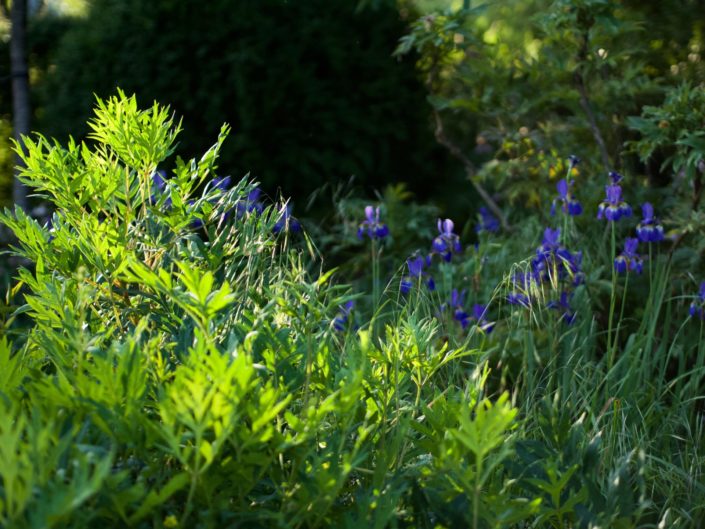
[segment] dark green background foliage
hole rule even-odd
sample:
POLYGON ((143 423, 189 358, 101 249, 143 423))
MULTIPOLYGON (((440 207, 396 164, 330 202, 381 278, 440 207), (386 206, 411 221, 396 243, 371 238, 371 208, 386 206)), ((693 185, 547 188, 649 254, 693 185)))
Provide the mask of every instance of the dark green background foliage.
POLYGON ((280 187, 285 194, 304 197, 324 184, 356 177, 358 183, 379 187, 395 179, 410 182, 417 191, 427 190, 428 177, 437 174, 442 156, 428 127, 425 92, 414 71, 414 57, 398 60, 390 56, 405 27, 393 2, 381 2, 359 9, 355 0, 314 0, 286 2, 280 0, 232 1, 166 0, 94 0, 86 19, 78 20, 58 43, 51 72, 41 86, 40 130, 63 139, 67 133, 83 137, 95 94, 103 98, 114 93, 116 87, 140 94, 143 101, 156 100, 168 105, 185 120, 180 152, 186 156, 206 150, 223 121, 232 125, 234 134, 222 151, 221 169, 238 177, 250 171, 270 193, 280 187))

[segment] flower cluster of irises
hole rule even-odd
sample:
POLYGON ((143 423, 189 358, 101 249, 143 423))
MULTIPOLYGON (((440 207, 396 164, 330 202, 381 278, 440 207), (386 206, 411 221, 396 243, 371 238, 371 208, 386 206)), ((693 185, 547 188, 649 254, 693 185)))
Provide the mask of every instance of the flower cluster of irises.
MULTIPOLYGON (((559 292, 558 299, 550 300, 546 306, 559 312, 559 320, 569 324, 575 321, 576 315, 569 304, 575 288, 583 282, 584 276, 582 269, 582 252, 569 250, 561 241, 561 229, 548 227, 544 231, 542 242, 537 248, 529 270, 516 273, 511 278, 512 287, 505 300, 511 305, 528 308, 532 305, 534 296, 544 284, 550 284, 554 290, 559 292)), ((568 177, 559 180, 556 186, 558 196, 551 202, 550 215, 555 216, 558 210, 569 216, 577 216, 583 213, 583 206, 572 193, 573 181, 571 177, 573 170, 581 162, 577 156, 571 155, 569 159, 568 177)))
MULTIPOLYGON (((582 252, 569 250, 561 243, 561 229, 545 228, 541 244, 536 250, 529 270, 516 273, 511 277, 511 289, 505 300, 511 305, 530 308, 543 284, 549 284, 558 297, 548 302, 545 307, 558 311, 560 321, 571 324, 575 321, 576 315, 570 304, 575 288, 585 280, 582 265, 582 252)), ((454 232, 454 221, 438 219, 438 234, 431 243, 431 252, 425 256, 418 252, 407 259, 406 273, 402 275, 399 288, 402 295, 409 295, 413 289, 423 286, 432 291, 437 288, 431 273, 434 256, 438 256, 442 262, 448 263, 463 250, 459 236, 454 232)), ((664 228, 655 215, 653 205, 647 202, 641 205, 642 218, 636 227, 635 236, 625 238, 623 249, 614 259, 613 267, 617 274, 638 273, 643 273, 644 259, 639 253, 639 243, 658 243, 664 240, 664 228)), ((449 314, 464 330, 472 324, 485 333, 493 331, 494 323, 487 320, 488 306, 476 302, 468 312, 465 305, 466 290, 452 289, 449 300, 441 305, 440 314, 449 314)), ((632 207, 622 198, 622 175, 610 171, 608 184, 605 188, 605 198, 598 206, 597 219, 613 223, 633 216, 632 207)), ((559 210, 569 217, 583 214, 583 206, 573 194, 572 170, 581 162, 576 156, 570 156, 567 178, 559 180, 556 187, 558 195, 551 203, 550 214, 554 217, 559 210)), ((380 207, 366 206, 365 219, 359 225, 358 236, 361 240, 366 236, 373 240, 383 239, 389 235, 389 229, 380 219, 380 207)), ((484 207, 480 207, 476 233, 496 233, 500 228, 500 222, 484 207)), ((705 282, 702 282, 698 297, 690 305, 690 316, 705 320, 705 282)), ((351 302, 341 308, 333 325, 338 330, 344 330, 353 307, 351 302)))
MULTIPOLYGON (((463 250, 459 236, 455 231, 454 222, 450 219, 438 219, 437 224, 438 234, 431 242, 430 253, 424 255, 418 251, 406 260, 406 271, 401 278, 399 288, 401 294, 407 296, 416 288, 424 287, 431 291, 436 291, 435 281, 431 273, 434 257, 438 257, 442 263, 450 263, 454 256, 461 254, 463 250)), ((460 291, 453 289, 449 301, 441 305, 439 313, 451 314, 452 318, 464 329, 468 328, 472 322, 483 332, 490 333, 495 325, 486 318, 488 307, 478 303, 474 304, 470 312, 466 312, 465 305, 466 290, 460 291)), ((368 238, 373 241, 386 238, 389 234, 389 229, 380 219, 380 208, 369 205, 364 208, 364 219, 358 226, 357 235, 359 239, 368 238)), ((497 232, 500 227, 499 221, 484 207, 479 211, 479 222, 476 228, 476 232, 497 232)), ((333 321, 333 327, 337 330, 342 330, 347 327, 353 306, 351 302, 339 308, 339 313, 333 321)))
POLYGON ((507 298, 508 303, 527 307, 531 302, 531 294, 544 283, 550 284, 554 289, 560 292, 558 299, 549 301, 547 307, 558 311, 560 315, 559 319, 569 324, 574 322, 575 315, 570 306, 570 300, 573 294, 573 289, 583 282, 582 263, 582 252, 573 252, 567 249, 561 242, 561 229, 545 228, 542 244, 536 249, 535 256, 531 262, 531 270, 520 277, 522 284, 523 290, 511 293, 507 298))
MULTIPOLYGON (((266 207, 261 199, 261 190, 257 187, 253 187, 243 199, 238 200, 233 209, 222 213, 218 224, 226 223, 233 212, 236 219, 240 219, 249 214, 261 215, 266 207)), ((155 205, 162 201, 162 207, 169 210, 172 206, 171 196, 166 193, 168 181, 166 174, 163 170, 157 170, 152 173, 150 204, 155 205)), ((280 207, 277 220, 272 229, 275 234, 285 231, 294 232, 301 232, 301 223, 291 215, 291 207, 288 203, 280 207)), ((220 193, 225 193, 231 188, 231 176, 215 177, 208 183, 207 187, 220 193)), ((204 228, 204 222, 199 218, 194 218, 191 223, 191 227, 196 230, 204 228)), ((190 199, 187 204, 193 208, 196 204, 195 200, 190 199)))
POLYGON ((542 244, 536 248, 535 256, 531 261, 530 270, 516 273, 511 277, 512 289, 505 299, 509 304, 526 308, 532 306, 534 295, 544 284, 550 284, 554 289, 560 292, 558 299, 549 301, 546 307, 559 311, 559 319, 569 324, 575 320, 575 313, 571 310, 570 303, 574 288, 582 283, 585 278, 581 268, 582 264, 582 252, 573 252, 567 249, 561 242, 561 229, 545 228, 542 244))
MULTIPOLYGON (((630 271, 640 274, 643 270, 643 258, 638 252, 639 243, 657 243, 664 240, 664 231, 663 227, 655 216, 653 206, 647 202, 642 205, 642 218, 636 229, 636 237, 625 238, 623 251, 614 259, 614 268, 620 275, 630 271)), ((605 188, 606 197, 604 201, 599 204, 597 218, 612 222, 616 222, 623 218, 632 217, 632 207, 622 200, 622 189, 619 184, 623 177, 618 172, 610 172, 609 176, 611 181, 605 188)))
MULTIPOLYGON (((560 311, 562 321, 569 323, 575 322, 575 313, 570 309, 571 288, 580 284, 584 277, 581 271, 582 252, 569 252, 560 242, 560 229, 546 228, 542 244, 536 251, 536 256, 532 261, 531 274, 524 273, 514 278, 515 289, 508 295, 507 300, 512 305, 530 306, 531 301, 530 294, 532 286, 548 281, 555 287, 561 285, 559 298, 548 303, 548 307, 560 311)), ((623 251, 614 258, 614 269, 619 274, 624 274, 630 271, 640 274, 643 270, 643 258, 638 252, 639 243, 658 243, 664 239, 663 227, 655 216, 653 207, 649 202, 642 204, 642 219, 636 229, 636 237, 625 238, 623 251)), ((632 216, 632 207, 622 199, 621 174, 610 171, 608 184, 605 188, 605 198, 598 206, 597 219, 614 223, 632 216)), ((583 212, 582 204, 571 194, 572 182, 563 178, 557 185, 558 197, 552 202, 551 215, 555 215, 558 207, 566 214, 572 216, 579 215, 583 212)), ((580 161, 577 157, 571 156, 569 173, 580 161)))
POLYGON ((559 180, 557 184, 558 197, 553 200, 550 211, 551 216, 556 216, 557 206, 565 213, 571 216, 576 216, 582 214, 583 209, 581 204, 572 194, 571 189, 574 182, 570 178, 573 173, 573 169, 580 163, 580 159, 574 155, 570 155, 569 161, 568 177, 559 180))
POLYGON ((470 324, 474 323, 478 329, 488 334, 493 330, 495 323, 487 320, 488 306, 483 304, 473 304, 471 313, 466 312, 465 308, 465 299, 467 292, 466 290, 459 291, 453 288, 449 303, 444 303, 441 307, 441 312, 450 311, 454 320, 458 322, 463 329, 467 329, 470 324))

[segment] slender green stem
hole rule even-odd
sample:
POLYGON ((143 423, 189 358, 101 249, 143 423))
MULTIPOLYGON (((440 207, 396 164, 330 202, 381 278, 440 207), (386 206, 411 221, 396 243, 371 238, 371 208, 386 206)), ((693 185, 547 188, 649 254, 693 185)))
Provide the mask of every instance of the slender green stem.
MULTIPOLYGON (((565 204, 566 208, 566 211, 563 211, 562 218, 562 230, 565 243, 569 242, 569 227, 568 223, 569 219, 569 215, 567 211, 567 204, 565 204)), ((565 178, 568 189, 570 189, 571 181, 571 177, 572 167, 569 163, 565 178)))
POLYGON ((371 330, 373 335, 375 334, 376 322, 376 314, 379 301, 379 252, 378 252, 376 240, 373 237, 371 244, 372 279, 372 301, 373 327, 371 330))
POLYGON ((311 375, 312 371, 313 353, 313 347, 312 338, 310 334, 307 336, 306 345, 305 371, 304 390, 304 402, 306 407, 308 406, 309 398, 309 394, 311 375))
POLYGON ((523 371, 524 380, 526 385, 526 394, 530 397, 534 396, 535 388, 535 384, 534 383, 536 379, 535 371, 535 360, 534 356, 535 348, 533 340, 533 331, 531 328, 531 317, 529 313, 525 314, 526 321, 526 325, 524 329, 524 359, 525 365, 523 371))
MULTIPOLYGON (((700 383, 703 375, 702 371, 705 366, 705 345, 703 341, 703 330, 704 326, 701 319, 700 326, 699 337, 697 349, 697 355, 695 364, 692 370, 691 380, 689 382, 689 388, 694 398, 692 400, 695 402, 701 386, 700 383)), ((698 409, 692 405, 690 412, 691 420, 695 420, 694 412, 698 409)), ((683 394, 682 399, 686 400, 690 397, 683 394)))
POLYGON ((556 378, 560 363, 558 356, 558 335, 560 331, 556 324, 556 320, 553 318, 548 318, 548 336, 551 336, 548 352, 549 354, 545 364, 543 366, 548 372, 548 377, 547 394, 553 394, 555 390, 556 378))
POLYGON ((191 480, 186 503, 181 519, 179 523, 179 527, 185 527, 185 523, 191 514, 193 507, 193 502, 201 471, 201 457, 198 450, 202 442, 202 436, 201 431, 199 428, 195 433, 196 458, 194 464, 193 472, 191 474, 191 480))
MULTIPOLYGON (((648 243, 649 253, 649 267, 648 265, 649 273, 649 295, 647 303, 651 304, 650 303, 652 300, 653 277, 652 260, 652 243, 650 242, 648 243)), ((647 307, 648 309, 648 304, 647 307)))
POLYGON ((609 221, 611 225, 611 252, 610 267, 612 271, 611 293, 608 326, 607 343, 608 365, 608 372, 613 367, 615 350, 613 346, 612 335, 613 318, 616 302, 616 297, 615 293, 616 289, 616 272, 614 264, 614 261, 616 257, 616 238, 614 221, 609 221))
POLYGON ((624 313, 629 280, 629 271, 627 270, 625 279, 625 283, 622 296, 619 319, 616 326, 614 339, 615 347, 619 340, 619 333, 624 316, 624 313))
POLYGON ((480 494, 482 486, 481 480, 482 478, 483 464, 482 455, 477 453, 477 465, 475 478, 475 482, 473 494, 473 529, 477 529, 479 521, 479 514, 480 494))

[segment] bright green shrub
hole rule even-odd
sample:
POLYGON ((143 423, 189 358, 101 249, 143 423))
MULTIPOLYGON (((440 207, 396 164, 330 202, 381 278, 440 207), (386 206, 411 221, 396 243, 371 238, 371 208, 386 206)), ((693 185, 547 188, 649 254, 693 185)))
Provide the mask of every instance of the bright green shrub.
POLYGON ((69 142, 65 147, 40 135, 28 139, 22 180, 56 207, 50 222, 44 226, 17 209, 0 215, 18 238, 13 252, 27 261, 12 290, 18 305, 3 325, 7 335, 0 342, 0 521, 7 527, 301 527, 412 526, 443 521, 446 501, 467 499, 465 510, 452 516, 476 527, 500 527, 503 520, 520 520, 535 510, 536 503, 503 486, 510 477, 500 464, 512 454, 512 445, 503 442, 518 421, 506 394, 494 404, 481 394, 486 376, 472 376, 445 397, 445 376, 452 369, 458 381, 471 371, 459 363, 472 352, 460 347, 437 346, 440 328, 415 316, 397 329, 389 327, 386 341, 366 331, 336 332, 333 318, 350 294, 332 283, 331 274, 314 275, 309 240, 283 225, 281 207, 261 204, 247 179, 231 188, 217 176, 218 155, 229 128, 223 127, 217 143, 198 160, 176 160, 173 175, 157 172, 173 151, 179 129, 168 109, 155 105, 142 111, 135 99, 122 94, 97 104, 90 143, 69 142), (459 463, 457 476, 444 473, 459 463))

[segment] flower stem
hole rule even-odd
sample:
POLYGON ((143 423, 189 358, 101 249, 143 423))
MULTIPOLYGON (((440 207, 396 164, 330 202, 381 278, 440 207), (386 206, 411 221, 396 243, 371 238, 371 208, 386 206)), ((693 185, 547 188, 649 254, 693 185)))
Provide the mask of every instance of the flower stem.
POLYGON ((375 329, 376 313, 379 300, 379 257, 376 240, 373 238, 371 242, 372 279, 372 300, 373 328, 371 329, 373 336, 375 329))
POLYGON ((610 221, 611 227, 611 255, 610 266, 612 271, 611 294, 608 325, 607 343, 608 365, 608 372, 613 367, 616 344, 613 344, 612 339, 612 331, 613 319, 616 302, 616 297, 615 293, 616 289, 616 272, 614 264, 614 261, 616 257, 616 239, 614 221, 610 221))
POLYGON ((618 341, 619 332, 620 330, 621 324, 623 320, 626 301, 627 292, 629 279, 629 271, 627 270, 625 279, 625 283, 622 298, 620 312, 620 316, 616 327, 614 340, 615 348, 618 341))
POLYGON ((650 241, 648 245, 649 249, 649 301, 651 298, 651 293, 653 285, 653 280, 652 259, 652 244, 650 241))

